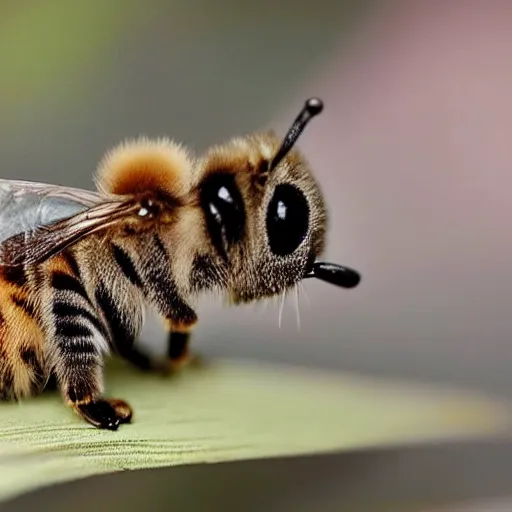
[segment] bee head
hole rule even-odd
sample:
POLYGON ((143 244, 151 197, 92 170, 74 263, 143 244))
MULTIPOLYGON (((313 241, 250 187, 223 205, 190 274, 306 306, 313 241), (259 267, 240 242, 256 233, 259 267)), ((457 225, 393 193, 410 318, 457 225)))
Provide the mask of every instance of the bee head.
POLYGON ((230 300, 235 303, 247 302, 277 295, 293 287, 304 278, 315 277, 349 289, 356 286, 361 278, 357 272, 342 266, 318 261, 325 247, 327 216, 323 195, 306 161, 294 144, 310 119, 322 111, 323 105, 319 99, 309 99, 283 140, 272 132, 260 133, 233 139, 224 145, 213 147, 205 154, 198 167, 200 204, 203 212, 207 234, 216 257, 221 260, 225 268, 227 291, 230 300))

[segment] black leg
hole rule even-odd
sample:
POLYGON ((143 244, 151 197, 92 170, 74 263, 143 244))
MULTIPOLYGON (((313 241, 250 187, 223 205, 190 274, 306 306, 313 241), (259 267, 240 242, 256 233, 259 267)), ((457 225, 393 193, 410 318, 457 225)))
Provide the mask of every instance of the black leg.
POLYGON ((189 351, 189 347, 190 331, 179 331, 171 330, 168 335, 168 351, 167 355, 169 360, 172 361, 177 362, 188 357, 189 351))
POLYGON ((140 351, 132 345, 133 346, 126 347, 118 346, 117 349, 120 356, 127 361, 140 370, 147 372, 152 371, 157 369, 156 363, 148 356, 140 351))
POLYGON ((199 367, 204 366, 204 359, 195 353, 190 351, 190 340, 192 328, 196 324, 187 325, 182 323, 180 324, 172 324, 168 334, 167 366, 168 372, 175 373, 185 367, 199 367))
POLYGON ((197 365, 201 362, 198 356, 189 352, 189 343, 191 331, 193 324, 189 327, 179 324, 179 330, 168 322, 171 328, 167 336, 167 349, 166 356, 164 361, 159 361, 152 358, 142 352, 133 345, 128 346, 120 344, 116 347, 120 356, 142 371, 154 371, 165 374, 173 374, 185 366, 192 365, 197 365))

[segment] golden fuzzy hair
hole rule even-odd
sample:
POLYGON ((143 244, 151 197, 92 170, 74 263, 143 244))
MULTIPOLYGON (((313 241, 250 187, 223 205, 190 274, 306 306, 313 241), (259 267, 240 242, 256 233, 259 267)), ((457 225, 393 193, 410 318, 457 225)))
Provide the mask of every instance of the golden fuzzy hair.
POLYGON ((118 195, 129 195, 147 192, 155 192, 174 197, 178 197, 186 193, 190 181, 193 163, 188 151, 181 145, 167 138, 151 139, 143 137, 138 139, 125 141, 108 151, 99 164, 95 178, 97 189, 103 192, 118 195))

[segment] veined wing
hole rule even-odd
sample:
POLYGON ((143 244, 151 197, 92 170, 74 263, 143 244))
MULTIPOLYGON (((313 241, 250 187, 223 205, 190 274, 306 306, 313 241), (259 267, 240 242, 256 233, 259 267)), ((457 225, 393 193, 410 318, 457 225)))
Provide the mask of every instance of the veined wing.
POLYGON ((0 244, 15 235, 23 233, 29 233, 41 227, 46 226, 84 211, 93 206, 105 200, 99 193, 81 189, 28 181, 0 179, 0 244))
POLYGON ((40 263, 87 236, 98 231, 114 226, 133 216, 142 217, 149 216, 150 212, 144 201, 129 197, 106 196, 84 190, 32 182, 9 180, 0 180, 0 266, 9 267, 40 263))

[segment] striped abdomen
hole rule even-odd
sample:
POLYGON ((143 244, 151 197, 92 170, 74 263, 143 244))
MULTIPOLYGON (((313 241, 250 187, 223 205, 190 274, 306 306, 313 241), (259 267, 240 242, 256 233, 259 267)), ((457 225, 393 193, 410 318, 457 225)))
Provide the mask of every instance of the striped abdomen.
POLYGON ((34 292, 34 274, 30 274, 20 267, 4 270, 0 274, 0 399, 5 400, 18 399, 41 391, 49 375, 45 358, 44 343, 45 338, 42 326, 42 312, 40 296, 34 292))

